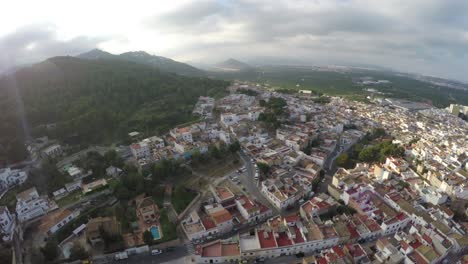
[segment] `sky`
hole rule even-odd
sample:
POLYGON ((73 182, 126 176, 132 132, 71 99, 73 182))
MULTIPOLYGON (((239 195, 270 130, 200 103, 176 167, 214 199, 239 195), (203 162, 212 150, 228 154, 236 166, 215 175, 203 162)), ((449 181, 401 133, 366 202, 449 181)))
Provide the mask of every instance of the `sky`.
POLYGON ((145 0, 121 1, 117 0, 47 1, 5 0, 0 5, 0 71, 19 65, 38 62, 49 57, 61 55, 76 55, 96 47, 116 54, 128 51, 143 50, 152 54, 169 57, 180 61, 202 63, 215 63, 231 57, 247 61, 295 61, 306 64, 376 65, 404 72, 418 73, 468 81, 468 1, 462 0, 300 0, 211 0, 191 1, 183 0, 169 1, 145 0))

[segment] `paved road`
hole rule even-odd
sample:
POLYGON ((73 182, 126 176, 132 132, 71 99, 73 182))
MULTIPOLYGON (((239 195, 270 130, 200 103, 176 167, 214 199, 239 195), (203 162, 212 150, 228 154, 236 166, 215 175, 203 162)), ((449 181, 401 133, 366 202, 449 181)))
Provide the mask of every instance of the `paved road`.
POLYGON ((95 263, 100 264, 108 263, 123 264, 146 264, 169 263, 185 263, 180 261, 190 255, 185 245, 175 247, 173 251, 163 253, 157 256, 153 256, 149 253, 145 253, 140 255, 129 256, 129 258, 125 260, 115 260, 111 259, 107 260, 103 259, 97 260, 95 258, 95 263))
POLYGON ((259 189, 257 182, 254 178, 255 173, 255 169, 249 157, 241 151, 240 154, 241 159, 244 161, 244 165, 246 169, 246 173, 242 173, 239 177, 242 183, 245 188, 247 193, 248 193, 261 203, 273 209, 273 214, 280 214, 279 210, 270 203, 267 198, 263 196, 259 189))

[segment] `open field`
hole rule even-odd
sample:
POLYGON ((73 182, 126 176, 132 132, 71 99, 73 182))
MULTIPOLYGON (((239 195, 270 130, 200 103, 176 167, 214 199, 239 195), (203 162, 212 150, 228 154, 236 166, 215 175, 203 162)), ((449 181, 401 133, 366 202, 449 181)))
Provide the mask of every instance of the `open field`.
POLYGON ((414 79, 406 75, 392 72, 386 72, 380 71, 350 68, 342 69, 328 69, 313 67, 271 66, 257 68, 255 72, 221 73, 217 73, 216 77, 230 80, 235 79, 258 82, 268 84, 273 87, 282 88, 312 90, 318 93, 347 97, 356 100, 362 100, 367 96, 371 94, 367 89, 371 89, 384 94, 379 96, 408 99, 414 101, 431 101, 435 107, 445 107, 452 103, 456 103, 468 105, 468 87, 464 90, 445 87, 414 79), (364 77, 371 77, 375 80, 387 80, 391 83, 362 85, 355 82, 364 77))

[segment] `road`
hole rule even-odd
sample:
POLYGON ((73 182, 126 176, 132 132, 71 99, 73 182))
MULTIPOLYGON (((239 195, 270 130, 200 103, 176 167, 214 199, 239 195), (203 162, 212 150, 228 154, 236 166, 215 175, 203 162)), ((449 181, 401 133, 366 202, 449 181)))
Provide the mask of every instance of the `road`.
POLYGON ((146 264, 169 263, 185 263, 183 259, 190 255, 185 245, 180 245, 182 246, 175 247, 173 251, 169 251, 153 257, 150 253, 146 253, 139 255, 134 255, 125 260, 114 260, 112 255, 108 255, 108 259, 102 258, 98 259, 94 259, 94 263, 99 264, 109 263, 122 264, 146 264))
POLYGON ((281 212, 269 202, 267 198, 263 196, 259 189, 259 186, 257 186, 257 182, 254 178, 255 174, 255 169, 249 157, 240 150, 240 156, 244 163, 247 173, 243 173, 239 175, 240 180, 243 185, 248 193, 252 196, 259 202, 273 209, 273 214, 278 214, 281 212))
POLYGON ((324 163, 323 167, 325 172, 325 176, 323 180, 320 184, 318 191, 320 193, 324 193, 328 192, 328 185, 331 184, 332 179, 337 169, 337 167, 335 161, 336 159, 340 154, 345 152, 349 150, 354 144, 344 145, 338 144, 335 148, 330 154, 324 163))

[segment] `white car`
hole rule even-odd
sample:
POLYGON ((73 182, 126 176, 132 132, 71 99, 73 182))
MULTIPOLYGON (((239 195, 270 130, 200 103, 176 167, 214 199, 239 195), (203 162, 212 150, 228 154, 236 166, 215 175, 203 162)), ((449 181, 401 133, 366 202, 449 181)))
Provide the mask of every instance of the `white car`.
POLYGON ((160 250, 158 249, 154 249, 151 251, 151 255, 156 256, 154 255, 158 255, 164 253, 160 250))

